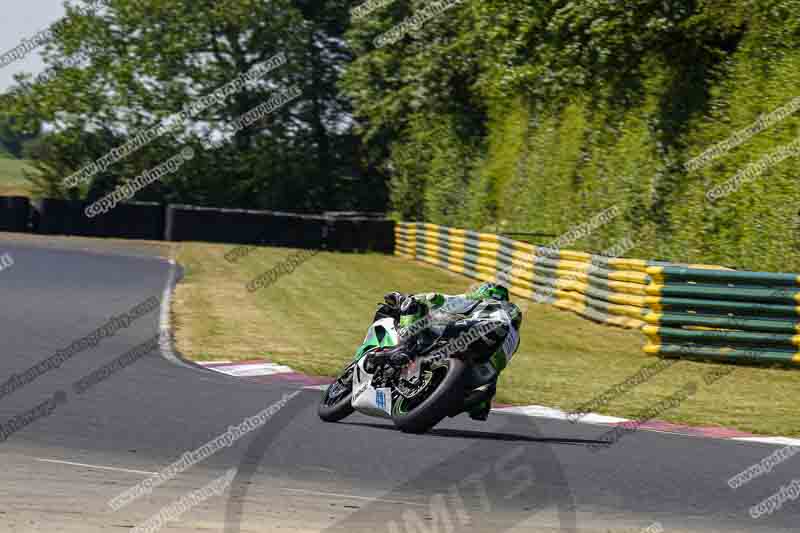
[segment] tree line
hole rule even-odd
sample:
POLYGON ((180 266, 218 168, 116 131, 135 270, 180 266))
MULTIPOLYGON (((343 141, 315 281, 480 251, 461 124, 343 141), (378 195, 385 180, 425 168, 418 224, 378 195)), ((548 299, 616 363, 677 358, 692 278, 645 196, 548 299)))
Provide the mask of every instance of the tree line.
POLYGON ((197 147, 197 157, 181 170, 139 192, 136 198, 219 206, 311 211, 327 209, 392 210, 396 217, 499 232, 536 232, 561 235, 610 207, 622 214, 573 245, 579 249, 598 252, 625 238, 634 239, 633 256, 776 270, 800 267, 800 227, 792 153, 769 165, 725 197, 711 198, 706 193, 795 140, 800 122, 793 112, 765 129, 757 121, 797 98, 800 57, 800 0, 501 0, 344 2, 340 0, 108 0, 93 11, 69 6, 65 23, 44 53, 51 74, 38 80, 23 76, 2 98, 0 109, 27 136, 46 131, 28 150, 37 170, 31 178, 41 195, 96 199, 172 156, 187 144, 197 147), (63 179, 118 146, 278 53, 286 54, 287 63, 106 170, 81 187, 65 187, 63 179), (298 87, 301 96, 237 133, 215 151, 202 150, 224 134, 227 125, 289 87, 298 87), (700 166, 698 156, 748 127, 756 133, 700 166), (68 60, 77 54, 90 58, 78 66, 68 60), (387 34, 393 43, 376 45, 387 34))

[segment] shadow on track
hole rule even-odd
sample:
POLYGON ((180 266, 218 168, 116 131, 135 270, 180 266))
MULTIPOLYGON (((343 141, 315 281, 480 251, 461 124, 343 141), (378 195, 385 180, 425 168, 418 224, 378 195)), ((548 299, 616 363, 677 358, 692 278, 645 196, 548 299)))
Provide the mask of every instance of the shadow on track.
MULTIPOLYGON (((491 440, 509 442, 524 442, 554 444, 579 445, 608 445, 607 441, 592 439, 555 438, 537 437, 533 437, 516 434, 507 433, 487 432, 468 430, 438 429, 433 429, 424 435, 434 437, 491 440)), ((339 422, 345 425, 364 427, 386 430, 399 431, 393 425, 362 422, 339 422)))

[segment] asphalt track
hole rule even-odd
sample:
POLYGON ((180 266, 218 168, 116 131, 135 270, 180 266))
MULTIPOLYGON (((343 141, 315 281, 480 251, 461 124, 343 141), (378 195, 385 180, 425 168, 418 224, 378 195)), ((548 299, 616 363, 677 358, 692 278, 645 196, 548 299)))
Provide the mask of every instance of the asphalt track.
MULTIPOLYGON (((770 445, 701 439, 642 431, 627 435, 611 448, 593 452, 589 446, 608 428, 508 415, 493 415, 487 423, 476 423, 463 416, 445 422, 429 436, 409 436, 393 430, 390 423, 355 415, 341 424, 324 424, 315 417, 319 391, 301 390, 263 426, 117 512, 108 507, 109 500, 164 467, 297 389, 286 382, 266 385, 173 363, 156 349, 78 396, 72 384, 159 333, 159 312, 152 312, 24 386, 0 398, 0 425, 51 398, 60 400, 53 411, 0 442, 0 532, 81 532, 131 530, 191 491, 201 488, 234 467, 237 474, 228 490, 193 507, 163 531, 263 532, 268 531, 422 531, 640 531, 658 521, 665 531, 796 531, 800 516, 800 502, 788 501, 779 512, 754 520, 747 510, 798 476, 797 457, 734 492, 725 481, 777 449, 770 445)), ((151 296, 161 297, 170 274, 170 264, 161 258, 14 242, 0 235, 0 252, 10 252, 16 264, 0 273, 1 336, 0 385, 151 296)))

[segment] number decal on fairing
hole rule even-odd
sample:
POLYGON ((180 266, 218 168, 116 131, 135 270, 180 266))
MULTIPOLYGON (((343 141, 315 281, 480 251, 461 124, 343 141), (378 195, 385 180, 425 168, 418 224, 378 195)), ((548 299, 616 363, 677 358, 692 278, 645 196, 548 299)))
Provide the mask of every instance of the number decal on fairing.
POLYGON ((376 405, 381 409, 385 409, 386 407, 385 395, 383 391, 382 390, 378 390, 377 392, 376 390, 376 405))
POLYGON ((519 337, 515 329, 512 327, 509 332, 503 344, 502 348, 508 360, 511 358, 515 352, 518 346, 519 342, 519 337))

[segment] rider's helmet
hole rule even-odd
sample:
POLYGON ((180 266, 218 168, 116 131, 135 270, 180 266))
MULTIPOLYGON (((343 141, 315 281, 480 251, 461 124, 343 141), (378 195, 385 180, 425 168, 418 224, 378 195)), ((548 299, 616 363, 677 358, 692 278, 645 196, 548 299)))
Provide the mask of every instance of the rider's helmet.
POLYGON ((501 285, 490 282, 485 282, 472 292, 467 294, 468 298, 477 300, 494 299, 508 302, 510 301, 509 292, 507 288, 501 285))
POLYGON ((407 327, 409 326, 426 315, 428 310, 426 305, 413 297, 407 297, 401 303, 399 315, 400 316, 399 323, 399 327, 407 327))

